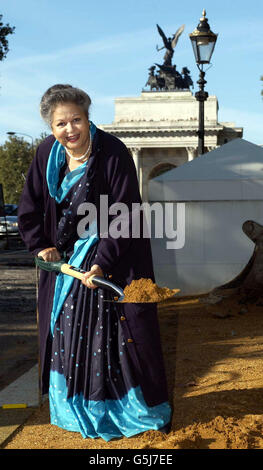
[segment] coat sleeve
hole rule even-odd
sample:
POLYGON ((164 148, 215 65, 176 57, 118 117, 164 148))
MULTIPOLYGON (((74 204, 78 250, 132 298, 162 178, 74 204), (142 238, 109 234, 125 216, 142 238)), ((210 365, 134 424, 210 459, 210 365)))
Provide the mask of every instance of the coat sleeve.
POLYGON ((132 224, 134 217, 133 203, 141 204, 141 200, 138 183, 136 168, 132 157, 123 143, 119 142, 117 147, 107 160, 105 164, 105 173, 107 188, 104 189, 108 196, 108 205, 109 211, 108 224, 105 225, 105 210, 100 203, 100 212, 104 220, 100 220, 100 239, 98 245, 97 253, 94 262, 100 266, 104 273, 110 273, 113 268, 115 268, 119 261, 129 249, 132 239, 132 224), (103 229, 107 227, 108 231, 103 229), (121 202, 123 206, 119 205, 121 202))
POLYGON ((39 147, 29 169, 24 187, 20 199, 18 213, 18 224, 21 237, 27 248, 33 255, 37 255, 38 252, 45 248, 52 246, 51 241, 45 236, 44 229, 44 211, 43 176, 43 165, 39 156, 39 147))

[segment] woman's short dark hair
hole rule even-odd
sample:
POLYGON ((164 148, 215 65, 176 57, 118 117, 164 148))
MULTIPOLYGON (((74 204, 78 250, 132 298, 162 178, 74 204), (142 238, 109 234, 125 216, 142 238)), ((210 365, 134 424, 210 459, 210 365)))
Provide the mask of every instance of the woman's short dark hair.
POLYGON ((51 127, 52 123, 52 119, 53 113, 57 105, 63 103, 73 103, 81 107, 89 120, 89 108, 91 104, 91 100, 88 94, 82 90, 78 88, 72 86, 68 84, 56 84, 48 89, 44 94, 41 99, 40 106, 40 112, 41 116, 46 123, 51 127))

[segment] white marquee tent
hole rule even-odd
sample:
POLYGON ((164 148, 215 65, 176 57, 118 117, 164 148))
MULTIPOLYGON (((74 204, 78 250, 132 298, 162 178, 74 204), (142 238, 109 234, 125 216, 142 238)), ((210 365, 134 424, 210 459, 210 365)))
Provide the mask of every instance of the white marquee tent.
POLYGON ((240 273, 248 262, 254 250, 254 243, 242 232, 242 224, 249 219, 263 225, 263 148, 242 139, 235 139, 212 151, 163 174, 149 182, 149 200, 152 208, 154 202, 162 203, 163 209, 167 203, 173 203, 173 227, 178 231, 178 241, 185 241, 176 249, 167 249, 168 238, 155 238, 152 232, 152 247, 156 282, 161 286, 181 289, 181 295, 191 295, 205 293, 230 281, 240 273), (185 207, 185 226, 183 220, 179 220, 178 203, 182 204, 181 209, 185 207))

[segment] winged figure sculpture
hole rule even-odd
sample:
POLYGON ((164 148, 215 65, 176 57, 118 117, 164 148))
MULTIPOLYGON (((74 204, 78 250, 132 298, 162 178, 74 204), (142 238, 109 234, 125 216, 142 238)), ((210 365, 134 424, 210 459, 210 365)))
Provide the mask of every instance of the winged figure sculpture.
POLYGON ((157 45, 156 47, 158 51, 159 51, 165 48, 166 49, 166 53, 165 53, 163 65, 167 66, 171 66, 172 64, 172 59, 174 52, 174 48, 176 47, 178 40, 180 36, 183 32, 185 27, 185 25, 180 26, 172 38, 167 38, 160 26, 157 23, 157 28, 159 33, 162 38, 164 46, 160 48, 159 49, 157 45))

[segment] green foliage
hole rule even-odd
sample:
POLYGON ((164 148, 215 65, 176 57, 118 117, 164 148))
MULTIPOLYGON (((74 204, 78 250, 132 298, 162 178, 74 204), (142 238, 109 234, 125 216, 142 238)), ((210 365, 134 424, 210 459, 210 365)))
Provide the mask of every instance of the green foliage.
POLYGON ((14 33, 15 27, 9 27, 11 26, 7 23, 6 25, 3 24, 2 19, 3 15, 0 14, 0 61, 2 61, 6 56, 9 50, 7 36, 14 33))
POLYGON ((38 146, 49 134, 43 133, 33 143, 33 144, 16 135, 10 136, 4 145, 0 146, 0 184, 2 184, 5 204, 6 203, 18 204, 28 170, 38 146))
POLYGON ((2 183, 5 203, 18 203, 24 185, 25 179, 28 169, 33 157, 34 150, 31 144, 16 136, 13 136, 8 139, 3 146, 0 146, 0 183, 2 183))
POLYGON ((35 139, 34 144, 34 145, 35 151, 36 149, 40 144, 41 142, 47 138, 49 134, 45 132, 42 132, 40 135, 40 137, 35 139))
POLYGON ((49 134, 42 133, 39 138, 36 138, 33 144, 16 135, 10 136, 4 145, 0 146, 0 184, 2 184, 5 203, 17 204, 19 201, 29 167, 35 154, 36 150, 39 145, 49 134))

